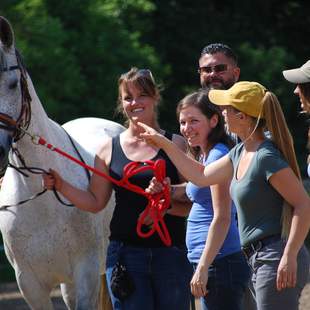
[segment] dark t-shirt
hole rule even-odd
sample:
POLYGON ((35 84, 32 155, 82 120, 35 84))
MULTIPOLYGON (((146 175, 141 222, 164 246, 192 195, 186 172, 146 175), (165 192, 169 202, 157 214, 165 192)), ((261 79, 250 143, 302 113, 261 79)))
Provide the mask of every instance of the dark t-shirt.
MULTIPOLYGON (((165 246, 157 232, 147 238, 141 238, 136 231, 138 217, 146 207, 148 202, 145 197, 116 185, 113 185, 116 203, 110 226, 111 233, 110 240, 117 240, 129 245, 145 247, 160 247, 165 246)), ((109 170, 111 177, 120 180, 123 176, 123 169, 125 165, 131 162, 124 153, 120 144, 120 137, 118 136, 112 139, 112 156, 109 170)), ((186 217, 173 216, 168 214, 163 217, 166 224, 172 240, 172 245, 181 246, 185 244, 186 217)), ((164 151, 160 150, 152 160, 164 159, 166 163, 166 176, 170 177, 172 184, 180 183, 177 170, 164 151)), ((131 183, 139 186, 145 190, 154 174, 150 171, 146 171, 138 174, 129 179, 131 183)), ((165 134, 171 140, 171 134, 165 134)), ((143 226, 147 232, 148 228, 143 226)))
POLYGON ((283 198, 273 187, 269 182, 269 178, 275 173, 282 169, 287 168, 288 164, 271 140, 265 140, 258 148, 244 176, 239 180, 236 179, 236 173, 240 160, 241 155, 244 147, 242 143, 238 144, 230 151, 229 156, 233 165, 234 173, 230 188, 230 193, 237 209, 239 230, 242 247, 243 246, 270 235, 281 233, 281 217, 283 205, 283 198))

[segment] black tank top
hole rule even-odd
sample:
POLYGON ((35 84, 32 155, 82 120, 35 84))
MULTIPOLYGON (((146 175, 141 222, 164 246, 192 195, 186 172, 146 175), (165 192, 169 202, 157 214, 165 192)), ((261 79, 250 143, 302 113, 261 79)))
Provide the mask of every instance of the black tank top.
MULTIPOLYGON (((142 238, 138 236, 136 230, 137 220, 142 211, 147 207, 148 200, 143 196, 113 184, 115 195, 116 205, 110 225, 110 232, 111 230, 110 240, 117 240, 129 245, 145 247, 161 247, 165 246, 161 240, 157 232, 147 238, 142 238)), ((111 161, 109 169, 110 176, 118 180, 123 177, 123 169, 130 161, 125 155, 120 144, 120 135, 112 139, 112 152, 111 161)), ((164 218, 172 240, 172 245, 181 246, 185 244, 185 240, 186 218, 182 217, 174 216, 167 214, 164 218)), ((166 163, 166 176, 169 176, 173 185, 179 183, 179 179, 176 168, 164 151, 160 150, 152 160, 164 159, 166 163)), ((153 175, 152 171, 146 171, 136 175, 129 179, 130 182, 143 188, 147 188, 153 175)), ((166 133, 165 136, 171 140, 172 135, 166 133)))

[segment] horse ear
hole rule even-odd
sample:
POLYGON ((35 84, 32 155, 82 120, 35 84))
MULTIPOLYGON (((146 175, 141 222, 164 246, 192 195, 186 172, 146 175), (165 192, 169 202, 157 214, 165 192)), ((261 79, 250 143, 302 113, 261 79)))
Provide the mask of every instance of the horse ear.
POLYGON ((14 35, 13 30, 8 20, 2 16, 0 16, 0 39, 5 47, 10 48, 13 46, 14 42, 14 35))

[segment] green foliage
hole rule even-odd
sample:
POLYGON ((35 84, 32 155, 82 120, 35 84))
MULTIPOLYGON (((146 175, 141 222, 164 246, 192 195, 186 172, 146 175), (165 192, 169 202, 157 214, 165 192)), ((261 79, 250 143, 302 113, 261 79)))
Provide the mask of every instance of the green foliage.
POLYGON ((38 94, 50 114, 60 120, 62 115, 70 115, 74 103, 80 99, 86 86, 84 78, 81 74, 77 59, 72 54, 68 53, 66 46, 68 35, 64 30, 59 20, 49 16, 42 2, 38 0, 30 0, 25 1, 21 1, 13 8, 14 16, 10 19, 15 32, 16 42, 17 48, 21 51, 38 94))
POLYGON ((117 80, 120 74, 135 66, 151 69, 159 83, 163 85, 163 102, 160 109, 160 123, 169 130, 177 130, 178 126, 175 117, 175 108, 178 101, 189 92, 199 88, 199 78, 196 72, 201 48, 212 42, 222 42, 231 46, 238 53, 241 70, 241 79, 256 80, 261 82, 278 95, 294 137, 298 156, 304 171, 306 135, 305 122, 298 113, 299 107, 298 101, 292 94, 294 86, 285 81, 281 73, 284 69, 299 66, 309 58, 309 48, 306 39, 310 37, 310 27, 309 2, 293 0, 248 1, 242 0, 205 1, 169 0, 71 0, 65 1, 47 0, 1 0, 1 13, 11 21, 16 33, 16 42, 25 59, 38 94, 50 116, 60 123, 81 116, 96 116, 112 119, 117 95, 117 80))
POLYGON ((115 1, 96 1, 92 0, 84 1, 73 0, 62 2, 47 0, 22 0, 7 6, 6 16, 10 19, 16 34, 16 43, 24 57, 39 97, 52 118, 61 123, 82 116, 94 116, 112 119, 117 96, 117 80, 120 74, 128 70, 133 66, 152 68, 155 72, 160 74, 164 71, 154 51, 153 46, 140 42, 140 31, 131 31, 125 27, 125 23, 119 16, 128 10, 142 12, 147 12, 153 7, 149 1, 131 1, 127 2, 115 1), (118 6, 118 14, 110 13, 118 6))
POLYGON ((239 56, 242 70, 240 80, 254 80, 261 83, 276 94, 279 98, 284 112, 287 116, 287 120, 293 121, 296 115, 296 106, 290 102, 292 97, 292 90, 284 80, 282 74, 282 70, 286 67, 285 64, 288 60, 292 61, 292 56, 286 51, 284 47, 274 46, 267 48, 263 46, 255 47, 252 46, 248 43, 242 43, 237 49, 237 53, 239 56), (244 66, 241 64, 247 63, 250 65, 244 66))
POLYGON ((305 171, 306 124, 299 114, 299 101, 293 94, 294 85, 285 81, 282 75, 282 70, 299 66, 309 58, 309 48, 306 40, 310 35, 310 17, 307 13, 310 7, 310 3, 305 1, 285 1, 275 0, 265 1, 225 0, 220 2, 213 0, 208 1, 198 0, 192 2, 184 0, 180 1, 167 0, 167 1, 154 0, 156 9, 152 14, 153 28, 143 36, 143 40, 156 42, 156 50, 163 63, 167 63, 172 73, 165 80, 166 90, 164 96, 168 99, 162 109, 167 116, 160 120, 168 128, 177 128, 174 111, 177 101, 183 97, 188 91, 199 87, 199 81, 196 71, 201 49, 209 43, 220 42, 230 45, 240 57, 241 79, 257 80, 263 83, 278 96, 282 105, 290 128, 293 134, 297 153, 302 171, 305 171))
POLYGON ((140 17, 141 13, 143 14, 148 13, 154 11, 155 6, 152 1, 146 0, 98 0, 96 5, 94 6, 96 9, 101 11, 108 16, 119 18, 124 21, 126 20, 131 20, 130 24, 136 23, 140 17))

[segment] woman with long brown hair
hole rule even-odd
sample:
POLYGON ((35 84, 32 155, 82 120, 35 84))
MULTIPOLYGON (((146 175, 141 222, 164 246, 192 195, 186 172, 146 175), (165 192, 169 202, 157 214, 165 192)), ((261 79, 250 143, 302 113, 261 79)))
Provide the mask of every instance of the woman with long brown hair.
MULTIPOLYGON (((194 273, 191 282, 191 289, 194 296, 200 298, 202 310, 239 310, 243 309, 242 302, 245 290, 249 283, 250 271, 241 249, 236 217, 236 209, 229 196, 229 181, 207 187, 199 187, 188 181, 186 188, 187 195, 193 204, 187 220, 186 241, 188 252, 188 258, 194 269, 194 273)), ((180 127, 180 132, 187 141, 190 156, 206 166, 227 154, 232 146, 232 142, 225 129, 224 120, 219 107, 210 102, 207 91, 200 90, 184 97, 177 106, 177 116, 180 127)))
MULTIPOLYGON (((74 187, 63 179, 54 171, 49 175, 44 175, 45 186, 50 190, 54 187, 77 207, 82 210, 95 213, 104 209, 114 188, 116 203, 110 226, 110 242, 108 249, 106 267, 107 282, 114 310, 170 310, 174 309, 183 310, 188 310, 190 303, 190 291, 189 284, 191 273, 191 267, 186 257, 185 234, 186 215, 189 213, 190 203, 180 197, 175 192, 171 194, 171 207, 166 212, 164 219, 171 236, 172 242, 171 246, 166 246, 157 233, 147 238, 141 238, 136 229, 139 218, 149 203, 145 197, 108 181, 95 174, 92 175, 88 190, 84 191, 74 187), (126 268, 130 278, 113 277, 116 281, 111 281, 119 263, 126 268)), ((181 178, 176 168, 166 154, 157 147, 150 146, 140 138, 140 133, 144 130, 136 123, 141 121, 160 132, 173 142, 181 152, 185 151, 185 145, 184 140, 181 136, 169 133, 159 127, 157 120, 157 108, 160 98, 159 89, 150 70, 133 68, 121 75, 118 82, 118 110, 122 112, 126 120, 127 129, 118 136, 105 140, 95 159, 95 168, 108 174, 116 180, 122 179, 124 175, 124 167, 130 163, 161 159, 166 162, 166 173, 173 184, 181 183, 181 178)), ((135 185, 143 188, 147 187, 154 174, 150 171, 142 171, 131 177, 130 182, 135 185)), ((148 232, 153 221, 146 219, 142 228, 144 233, 148 232)))

